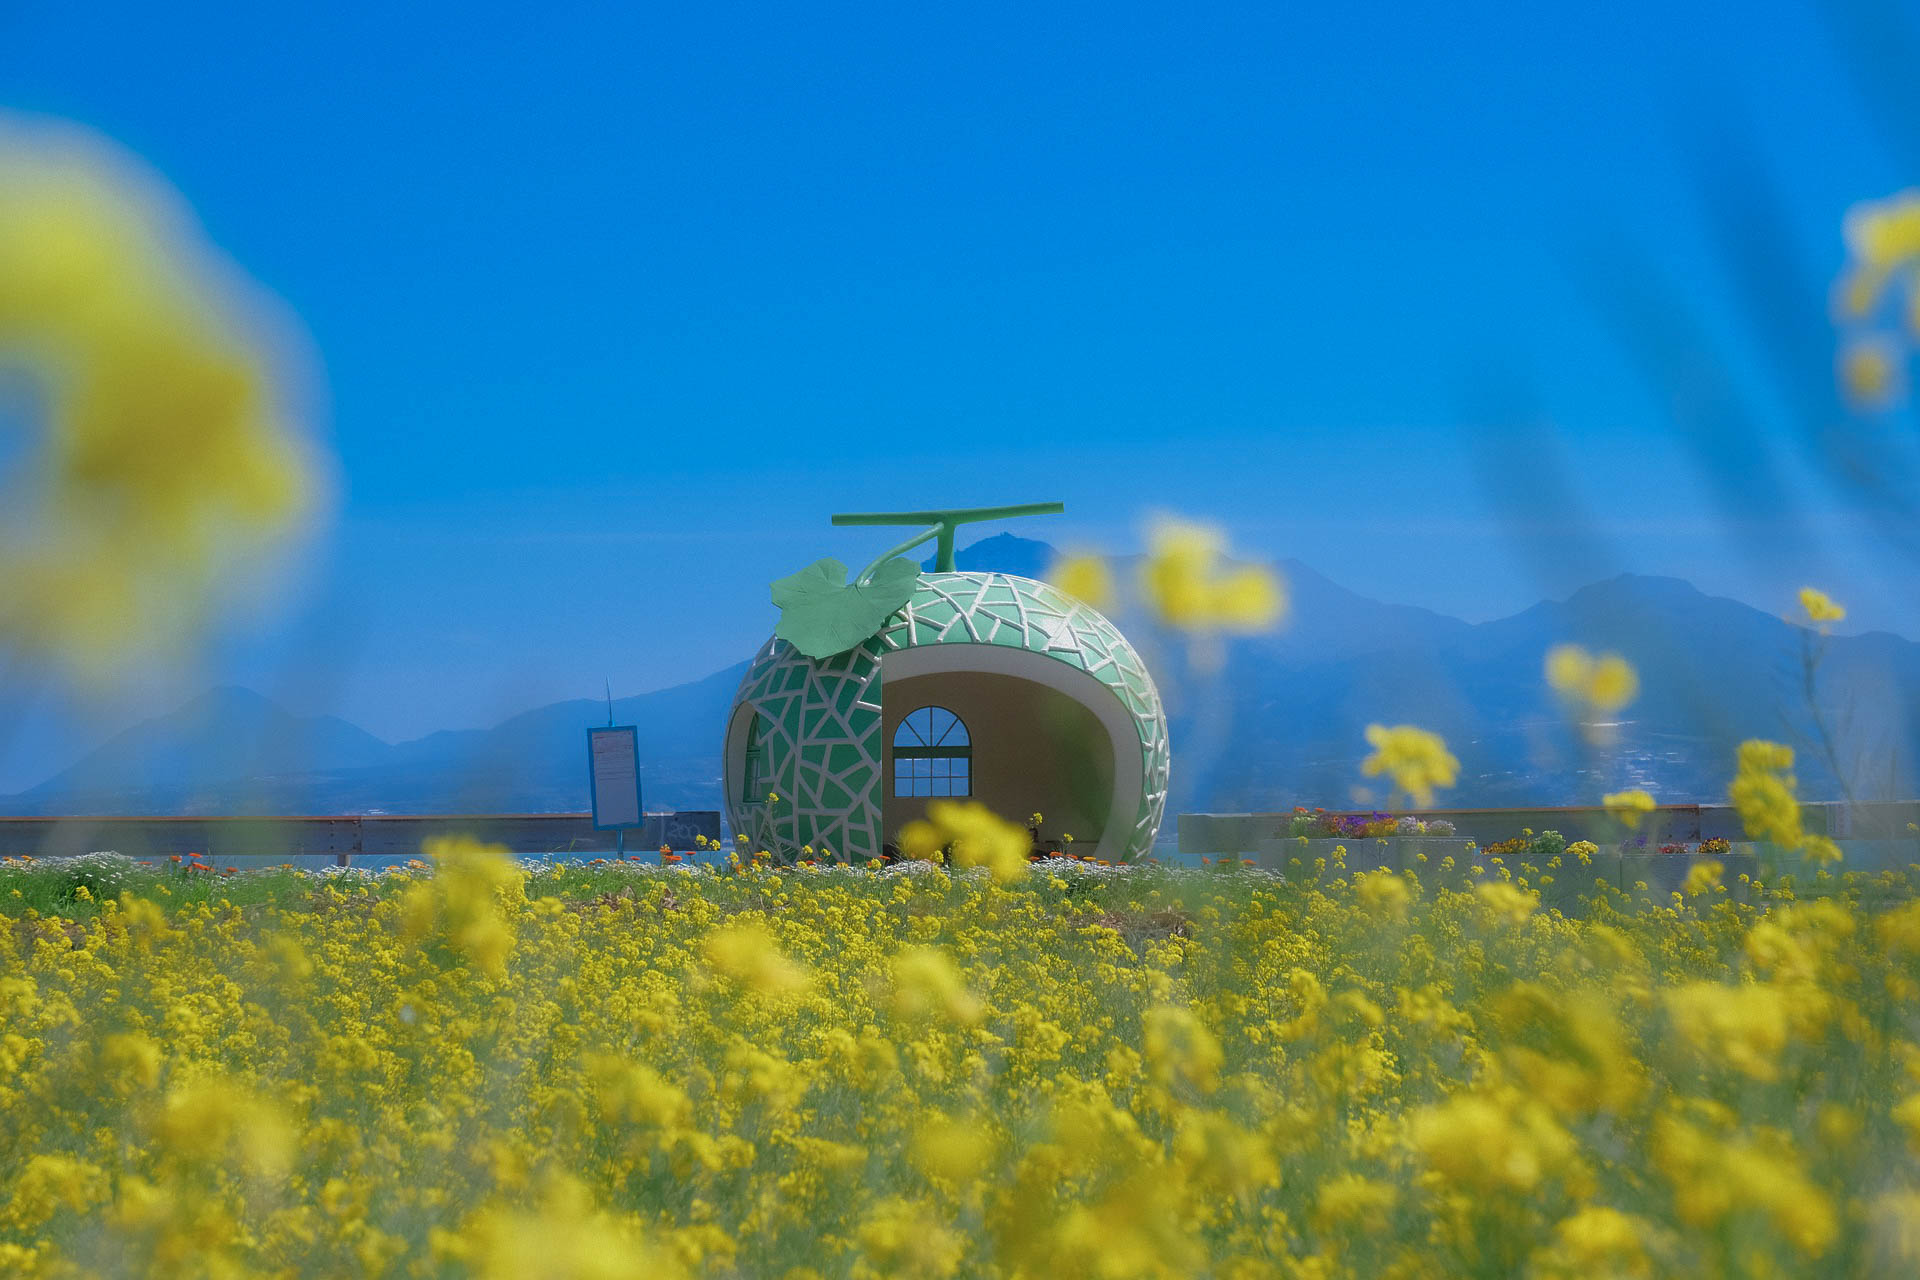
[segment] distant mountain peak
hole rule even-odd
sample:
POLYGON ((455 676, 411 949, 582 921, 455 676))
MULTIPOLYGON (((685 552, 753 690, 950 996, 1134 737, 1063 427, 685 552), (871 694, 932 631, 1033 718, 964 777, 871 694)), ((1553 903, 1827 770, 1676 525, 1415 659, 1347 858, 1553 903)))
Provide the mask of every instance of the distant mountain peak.
POLYGON ((1622 573, 1581 587, 1568 597, 1568 604, 1585 597, 1609 596, 1627 593, 1693 599, 1702 598, 1706 594, 1689 581, 1669 576, 1622 573))
MULTIPOLYGON (((955 564, 960 571, 1000 573, 1036 579, 1042 578, 1060 554, 1050 543, 1004 532, 975 542, 956 551, 955 564)), ((923 569, 933 571, 937 557, 930 556, 923 561, 923 569)))
POLYGON ((279 712, 285 709, 265 695, 244 686, 224 684, 211 687, 189 700, 179 710, 205 706, 256 707, 271 708, 279 712))

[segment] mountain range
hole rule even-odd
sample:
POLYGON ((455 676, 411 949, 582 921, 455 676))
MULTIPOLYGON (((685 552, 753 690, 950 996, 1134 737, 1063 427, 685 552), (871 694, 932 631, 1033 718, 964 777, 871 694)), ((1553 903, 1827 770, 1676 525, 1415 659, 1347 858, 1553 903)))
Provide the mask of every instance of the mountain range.
MULTIPOLYGON (((1885 632, 1820 639, 1780 618, 1668 578, 1622 575, 1505 618, 1475 625, 1428 610, 1370 601, 1293 560, 1282 562, 1291 604, 1285 628, 1200 648, 1126 610, 1117 617, 1154 672, 1168 707, 1174 754, 1173 811, 1227 811, 1370 803, 1357 768, 1368 723, 1413 723, 1440 733, 1462 762, 1460 782, 1440 803, 1459 806, 1588 804, 1605 790, 1644 785, 1665 802, 1722 798, 1740 740, 1760 736, 1796 745, 1801 798, 1908 798, 1920 791, 1920 645, 1885 632), (1544 652, 1562 641, 1624 653, 1639 670, 1642 691, 1598 749, 1573 730, 1542 678, 1544 652), (1833 750, 1825 751, 1806 691, 1804 658, 1819 655, 1815 690, 1833 750)), ((0 813, 410 813, 583 811, 587 806, 584 729, 607 722, 607 703, 583 698, 536 708, 482 730, 447 731, 391 745, 339 718, 296 716, 255 692, 227 686, 123 732, 32 789, 0 798, 0 813)), ((613 701, 615 718, 640 726, 641 763, 649 809, 718 808, 720 729, 746 662, 699 681, 613 701)), ((1047 544, 1002 533, 959 552, 958 567, 1041 577, 1056 554, 1047 544)))

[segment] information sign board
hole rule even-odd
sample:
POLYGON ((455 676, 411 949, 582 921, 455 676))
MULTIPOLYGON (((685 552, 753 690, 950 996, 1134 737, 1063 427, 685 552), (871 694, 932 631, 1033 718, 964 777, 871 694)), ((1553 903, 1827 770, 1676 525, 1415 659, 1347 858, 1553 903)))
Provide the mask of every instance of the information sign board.
POLYGON ((600 830, 638 826, 643 822, 637 752, 637 730, 634 725, 588 729, 593 826, 600 830))

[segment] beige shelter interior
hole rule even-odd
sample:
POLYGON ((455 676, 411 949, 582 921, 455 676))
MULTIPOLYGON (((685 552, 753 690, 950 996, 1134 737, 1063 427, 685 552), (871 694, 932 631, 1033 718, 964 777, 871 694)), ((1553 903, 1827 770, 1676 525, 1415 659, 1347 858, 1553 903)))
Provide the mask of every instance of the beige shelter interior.
POLYGON ((963 721, 970 744, 969 796, 1004 817, 1022 822, 1035 811, 1044 815, 1040 839, 1057 841, 1069 833, 1078 847, 1091 853, 1103 833, 1113 799, 1115 751, 1107 729, 1090 708, 1050 686, 994 671, 951 670, 886 681, 882 703, 884 758, 883 819, 887 842, 894 843, 902 825, 925 814, 929 797, 897 795, 893 742, 902 722, 912 711, 931 706, 943 708, 963 721))

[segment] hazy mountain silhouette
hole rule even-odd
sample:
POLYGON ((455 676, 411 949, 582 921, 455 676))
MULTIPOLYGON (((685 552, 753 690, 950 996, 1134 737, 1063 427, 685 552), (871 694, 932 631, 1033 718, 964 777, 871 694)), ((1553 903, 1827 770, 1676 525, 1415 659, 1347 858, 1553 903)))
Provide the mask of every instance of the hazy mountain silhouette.
MULTIPOLYGON (((1291 615, 1280 633, 1230 641, 1211 652, 1129 613, 1121 621, 1152 667, 1168 704, 1174 747, 1174 811, 1356 805, 1366 724, 1414 723, 1441 733, 1462 761, 1462 778, 1443 803, 1517 805, 1588 802, 1619 786, 1644 785, 1667 801, 1721 798, 1741 739, 1764 736, 1796 745, 1802 798, 1837 798, 1841 784, 1815 743, 1800 681, 1804 629, 1735 601, 1710 597, 1680 580, 1624 575, 1500 620, 1475 625, 1426 610, 1371 601, 1287 560, 1291 615), (1569 641, 1625 653, 1639 668, 1643 689, 1602 752, 1589 749, 1571 729, 1541 677, 1548 647, 1569 641)), ((585 729, 606 722, 606 703, 583 698, 534 709, 485 730, 448 731, 391 746, 334 717, 296 717, 248 690, 220 689, 122 734, 35 788, 0 800, 0 812, 569 812, 586 808, 585 729)), ((1827 640, 1819 687, 1841 766, 1860 799, 1915 795, 1920 746, 1920 645, 1882 632, 1827 640)), ((718 808, 722 722, 746 663, 693 683, 614 701, 616 720, 638 725, 649 808, 718 808)), ((957 552, 958 567, 1043 576, 1057 554, 1049 544, 1002 533, 957 552)), ((1138 562, 1121 559, 1115 574, 1125 588, 1138 562)))

